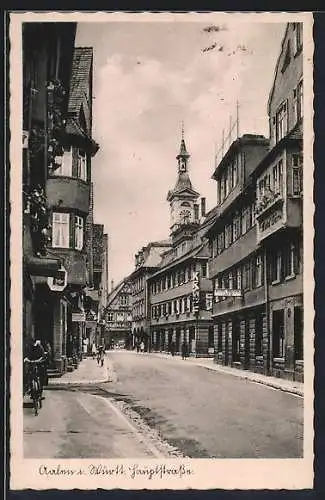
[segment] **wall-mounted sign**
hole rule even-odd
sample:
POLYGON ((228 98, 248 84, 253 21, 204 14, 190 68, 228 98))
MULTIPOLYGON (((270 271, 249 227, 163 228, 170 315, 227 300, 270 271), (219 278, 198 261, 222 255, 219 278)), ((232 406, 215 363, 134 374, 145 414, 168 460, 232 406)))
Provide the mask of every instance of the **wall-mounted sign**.
POLYGON ((86 320, 86 318, 85 313, 79 312, 75 313, 72 313, 72 322, 85 322, 86 320))
POLYGON ((241 297, 242 295, 242 290, 236 289, 228 289, 216 288, 214 291, 215 298, 216 297, 241 297))
POLYGON ((193 312, 197 312, 199 311, 200 293, 199 273, 200 272, 195 271, 194 274, 193 279, 192 290, 193 308, 193 312))
POLYGON ((260 231, 263 232, 267 230, 272 226, 274 225, 282 219, 282 210, 276 210, 278 211, 274 211, 271 215, 260 222, 259 227, 260 231))
POLYGON ((66 270, 62 265, 60 269, 59 269, 54 277, 48 277, 47 283, 51 291, 61 292, 62 291, 66 288, 67 284, 67 272, 66 270))

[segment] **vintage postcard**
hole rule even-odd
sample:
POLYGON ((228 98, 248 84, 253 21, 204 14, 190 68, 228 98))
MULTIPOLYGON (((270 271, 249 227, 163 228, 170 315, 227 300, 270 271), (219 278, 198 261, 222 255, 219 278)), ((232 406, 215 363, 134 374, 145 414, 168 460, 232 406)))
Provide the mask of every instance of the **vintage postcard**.
POLYGON ((10 17, 10 246, 11 308, 10 489, 76 489, 300 489, 313 487, 313 318, 313 46, 311 13, 235 13, 11 12, 10 17))

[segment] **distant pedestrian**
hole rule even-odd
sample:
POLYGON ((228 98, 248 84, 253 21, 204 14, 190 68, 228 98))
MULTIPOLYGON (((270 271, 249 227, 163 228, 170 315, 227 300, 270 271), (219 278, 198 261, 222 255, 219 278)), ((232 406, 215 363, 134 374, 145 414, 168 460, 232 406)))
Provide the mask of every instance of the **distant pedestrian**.
POLYGON ((136 344, 137 353, 139 353, 140 349, 140 344, 139 340, 136 344))
POLYGON ((186 359, 188 355, 188 347, 186 342, 183 342, 182 345, 181 349, 182 355, 182 359, 185 360, 186 360, 186 359))
POLYGON ((95 343, 93 343, 92 346, 92 357, 94 360, 96 356, 97 348, 95 343))
POLYGON ((171 342, 170 349, 171 354, 174 358, 176 347, 174 342, 171 342))
POLYGON ((145 346, 143 341, 141 341, 140 346, 140 350, 142 354, 144 351, 145 346))
POLYGON ((100 366, 103 367, 104 363, 105 355, 105 351, 104 347, 101 347, 100 352, 100 366))

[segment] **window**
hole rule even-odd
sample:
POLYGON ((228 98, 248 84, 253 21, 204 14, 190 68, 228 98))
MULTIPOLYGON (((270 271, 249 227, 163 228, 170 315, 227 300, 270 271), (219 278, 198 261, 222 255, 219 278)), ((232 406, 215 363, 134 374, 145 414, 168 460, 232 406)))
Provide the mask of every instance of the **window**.
POLYGON ((120 298, 121 302, 120 302, 122 306, 127 306, 129 303, 129 297, 126 295, 122 295, 120 298))
POLYGON ((84 233, 83 228, 83 218, 79 216, 75 216, 75 249, 80 250, 84 249, 83 248, 83 237, 84 233))
POLYGON ((115 319, 113 319, 113 314, 114 313, 111 312, 107 313, 107 321, 111 322, 115 319))
POLYGON ((296 267, 297 254, 295 245, 292 243, 288 245, 287 245, 285 249, 284 248, 283 264, 284 278, 295 277, 296 267))
POLYGON ((278 251, 274 251, 271 255, 270 260, 270 268, 271 266, 270 272, 271 270, 270 278, 272 283, 280 282, 281 278, 281 267, 282 261, 281 252, 279 249, 278 251))
POLYGON ((223 230, 218 236, 218 254, 220 254, 225 248, 225 234, 223 230))
POLYGON ((281 68, 282 73, 284 72, 290 63, 291 57, 291 49, 290 40, 288 40, 286 48, 286 51, 285 56, 283 61, 282 70, 281 68))
POLYGON ((69 225, 70 218, 70 214, 66 213, 54 212, 52 220, 52 246, 55 248, 59 247, 60 248, 69 248, 69 237, 70 223, 69 225))
POLYGON ((86 156, 84 152, 80 150, 78 151, 77 176, 77 177, 82 180, 87 181, 87 171, 86 156))
POLYGON ((238 177, 238 159, 237 156, 232 164, 231 170, 232 182, 232 186, 235 187, 237 183, 238 177))
POLYGON ((253 271, 254 275, 254 287, 256 288, 262 286, 263 282, 263 269, 262 258, 261 256, 257 256, 254 261, 253 271))
POLYGON ((250 289, 250 267, 249 262, 248 262, 244 264, 243 275, 243 286, 244 290, 246 290, 250 289))
POLYGON ((63 148, 63 153, 62 157, 56 157, 56 162, 61 161, 61 165, 53 171, 54 175, 59 176, 63 176, 72 177, 72 148, 69 146, 63 148))
POLYGON ((303 117, 303 83, 301 80, 298 85, 293 91, 293 96, 294 116, 295 124, 299 122, 303 117))
POLYGON ((285 101, 280 107, 276 115, 276 142, 278 142, 286 136, 288 128, 288 120, 287 105, 287 101, 285 101))
POLYGON ((203 262, 201 265, 201 270, 202 278, 207 278, 208 276, 208 266, 207 262, 203 262))
POLYGON ((233 239, 234 241, 238 239, 241 235, 242 231, 241 224, 241 218, 242 217, 238 216, 234 218, 233 225, 233 239))
POLYGON ((294 36, 294 55, 301 51, 303 42, 302 29, 302 23, 295 23, 293 24, 294 36))
POLYGON ((241 290, 242 288, 242 271, 241 267, 237 269, 237 289, 241 290))
POLYGON ((225 248, 228 248, 233 242, 233 237, 232 224, 225 226, 225 248))
POLYGON ((300 196, 301 194, 302 189, 301 182, 301 163, 302 163, 300 154, 293 154, 292 157, 292 195, 295 196, 300 196))
POLYGON ((233 274, 231 271, 229 274, 228 283, 229 289, 233 289, 233 274))

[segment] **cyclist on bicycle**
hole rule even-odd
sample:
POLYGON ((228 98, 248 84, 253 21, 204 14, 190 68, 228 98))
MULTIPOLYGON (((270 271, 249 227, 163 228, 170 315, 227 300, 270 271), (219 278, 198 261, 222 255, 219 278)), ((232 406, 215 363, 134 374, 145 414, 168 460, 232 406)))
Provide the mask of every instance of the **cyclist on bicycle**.
POLYGON ((32 364, 38 364, 38 371, 40 382, 41 387, 41 391, 43 391, 43 388, 46 382, 47 374, 47 354, 42 346, 41 341, 37 339, 34 343, 29 349, 26 357, 24 358, 24 362, 32 364))

